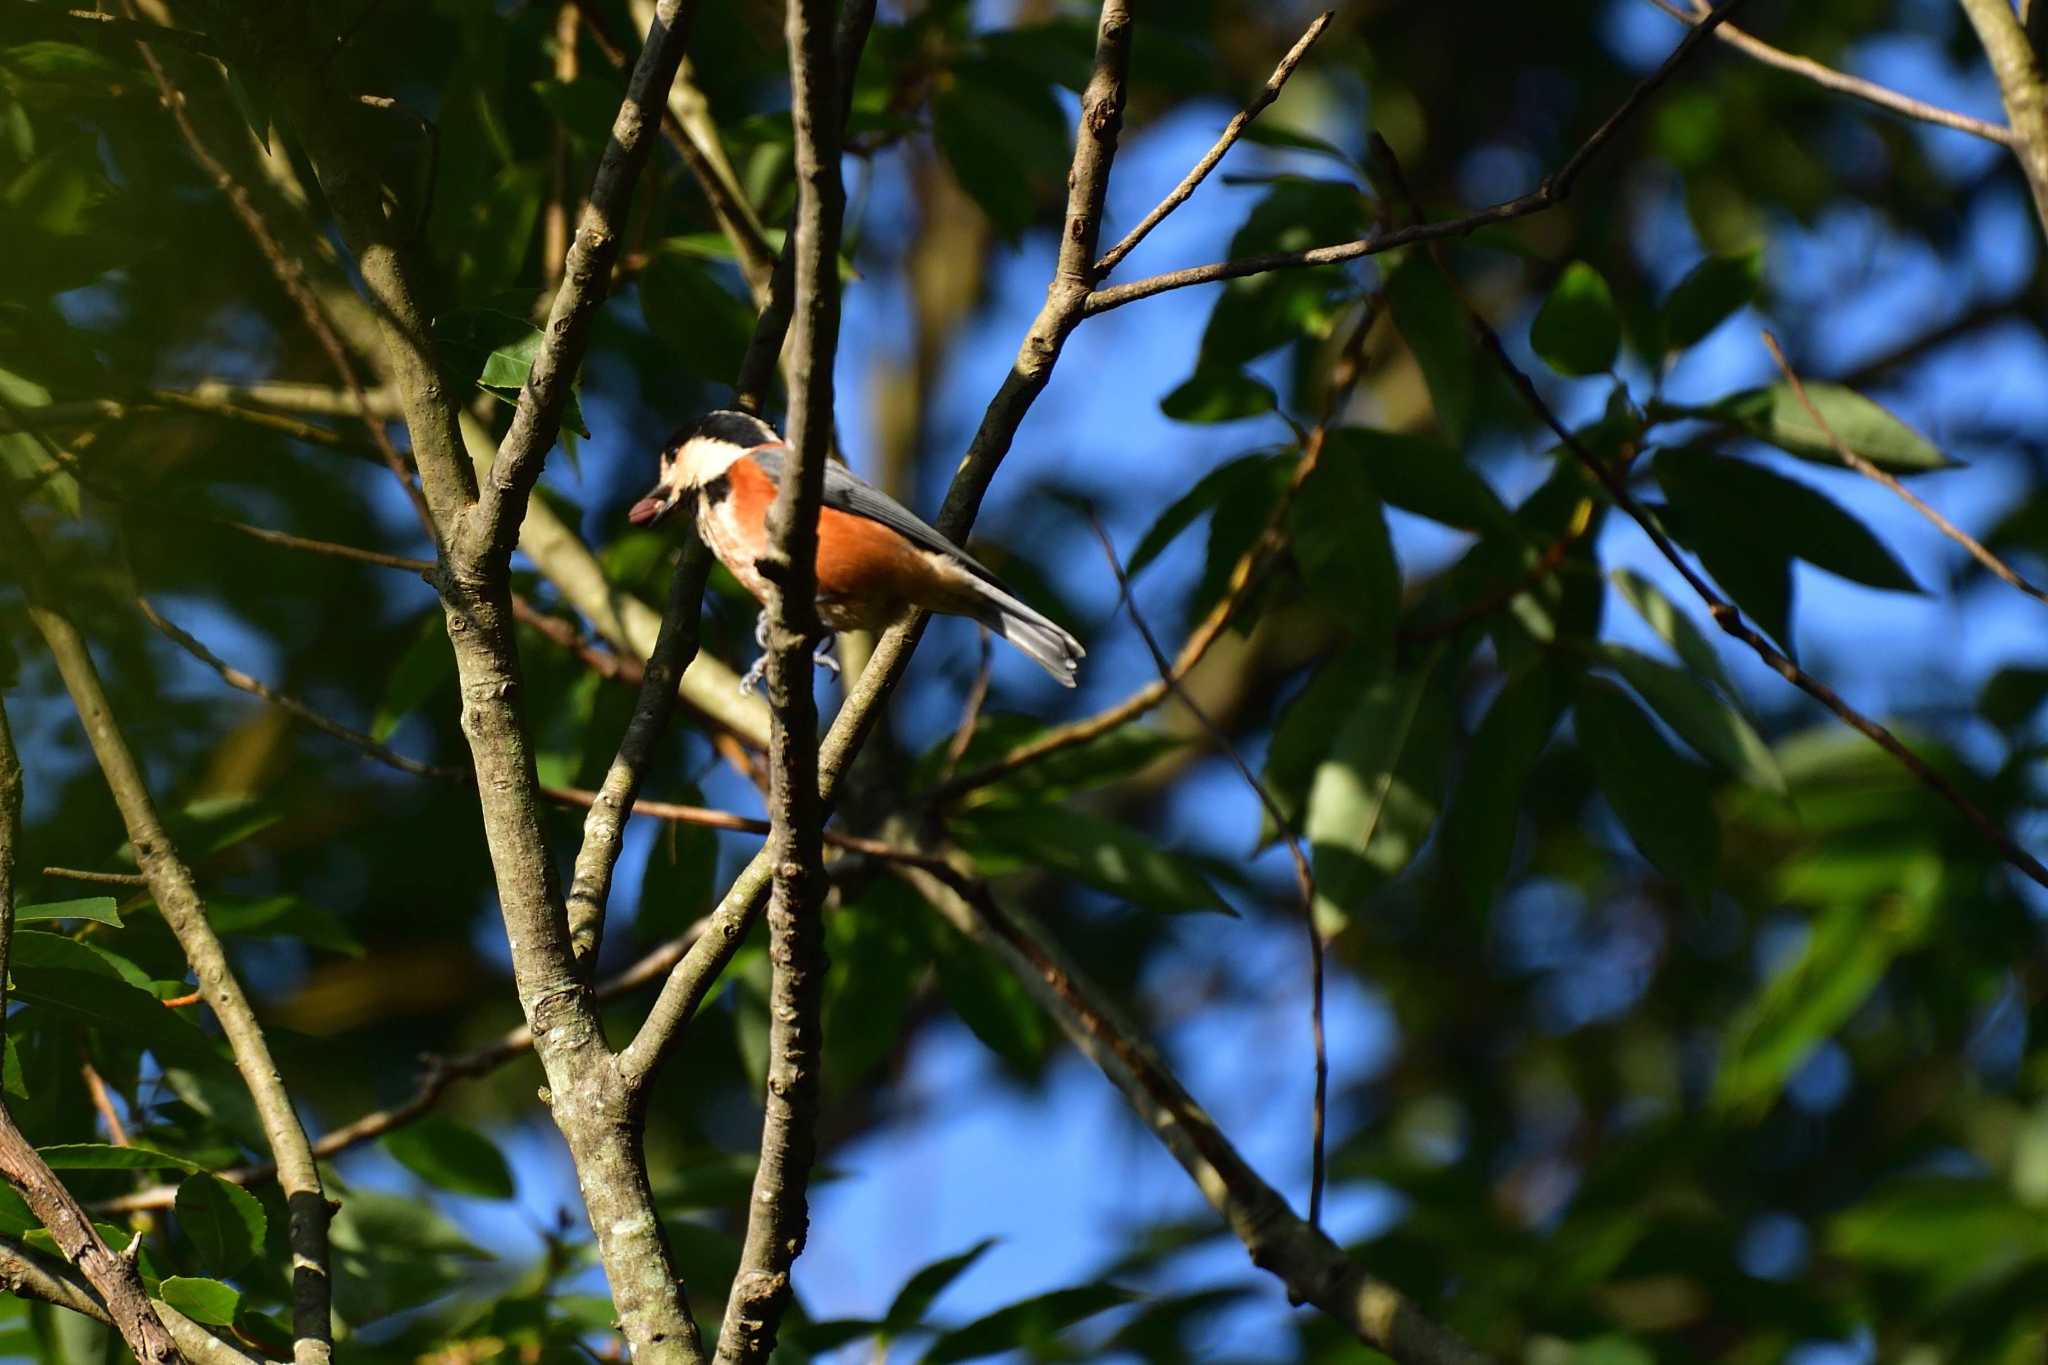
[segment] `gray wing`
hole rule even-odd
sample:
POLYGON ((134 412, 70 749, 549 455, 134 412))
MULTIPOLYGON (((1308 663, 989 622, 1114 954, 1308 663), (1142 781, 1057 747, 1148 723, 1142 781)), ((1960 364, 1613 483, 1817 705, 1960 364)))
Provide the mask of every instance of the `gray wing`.
MULTIPOLYGON (((824 505, 846 513, 871 519, 898 532, 919 547, 952 557, 992 584, 1000 585, 1000 579, 949 539, 884 492, 868 484, 839 461, 826 462, 823 496, 824 505)), ((786 446, 754 448, 749 455, 761 468, 780 483, 786 446)))

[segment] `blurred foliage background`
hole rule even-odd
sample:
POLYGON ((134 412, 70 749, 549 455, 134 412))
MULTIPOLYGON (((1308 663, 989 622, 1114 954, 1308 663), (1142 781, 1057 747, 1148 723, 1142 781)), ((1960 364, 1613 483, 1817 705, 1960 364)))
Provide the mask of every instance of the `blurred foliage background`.
MULTIPOLYGON (((1889 722, 2024 846, 2041 834, 2042 611, 1832 455, 1762 348, 1769 325, 1839 432, 2023 569, 2048 560, 2042 231, 2011 158, 1994 142, 1895 118, 1710 43, 1620 134, 1559 208, 1446 245, 1442 265, 1420 250, 1159 296, 1085 324, 1003 470, 977 530, 977 552, 1090 646, 1077 695, 1003 651, 961 772, 1154 677, 1087 520, 1102 518, 1168 651, 1221 596, 1327 411, 1321 462, 1284 520, 1289 542, 1188 681, 1313 844, 1333 976, 1332 1229, 1364 1262, 1486 1349, 1532 1363, 2041 1360, 2048 1298, 2048 1068, 2032 1029, 2043 999, 2042 898, 1951 807, 1716 630, 1686 586, 1556 445, 1466 331, 1459 295, 1750 619, 1853 704, 1889 722)), ((413 558, 431 554, 319 343, 173 119, 134 43, 13 3, 0 13, 0 457, 202 881, 315 1133, 412 1094, 421 1057, 485 1045, 519 1022, 474 803, 459 784, 406 777, 236 691, 143 622, 138 594, 237 666, 424 761, 461 765, 452 667, 433 594, 410 573, 261 542, 231 522, 413 558)), ((1262 1276, 1018 987, 891 880, 849 860, 830 914, 824 1173, 782 1359, 1350 1361, 1371 1355, 1262 1276)), ((1043 1, 883 3, 854 94, 839 439, 865 476, 930 513, 1048 278, 1093 9, 1043 1)), ((1270 1180, 1306 1194, 1307 976, 1290 867, 1252 793, 1173 703, 1061 761, 979 789, 933 817, 1119 995, 1270 1180)), ((1433 217, 1533 189, 1683 31, 1648 0, 1481 7, 1357 0, 1218 174, 1115 277, 1350 238, 1411 217, 1367 149, 1383 135, 1433 217)), ((451 382, 477 380, 476 429, 502 432, 561 244, 559 208, 586 187, 645 18, 639 0, 327 6, 342 80, 398 102, 360 115, 437 268, 436 324, 451 382)), ((339 1160, 338 1301, 349 1360, 569 1360, 607 1351, 609 1310, 567 1166, 523 1058, 451 1088, 432 1116, 339 1160)), ((625 268, 580 383, 581 437, 551 458, 541 498, 602 565, 611 604, 661 601, 674 543, 624 524, 668 428, 724 401, 753 320, 744 260, 669 146, 636 194, 625 268)), ((49 909, 17 938, 5 1098, 36 1143, 107 1143, 87 1065, 134 1140, 215 1170, 261 1152, 229 1082, 174 1059, 109 998, 182 993, 186 966, 144 895, 49 909)), ((665 1078, 648 1123, 655 1179, 700 1320, 722 1303, 758 1132, 767 964, 743 953, 665 1078)), ((1142 5, 1107 242, 1174 184, 1314 15, 1300 4, 1142 5)), ((8 706, 29 773, 24 903, 98 896, 41 868, 128 868, 120 826, 17 590, 0 584, 8 706)), ((1779 46, 1997 122, 1998 94, 1963 12, 1944 0, 1758 0, 1743 23, 1779 46)), ((348 327, 349 276, 314 182, 267 110, 263 76, 157 44, 198 135, 348 327)), ((779 4, 703 5, 686 86, 771 246, 793 200, 779 4)), ((592 604, 522 555, 527 686, 546 782, 595 786, 631 704, 592 604)), ((754 839, 640 821, 622 863, 603 966, 617 969, 702 915, 754 839)), ((849 817, 920 807, 937 781, 981 654, 956 621, 927 637, 849 817)), ((231 1319, 258 1341, 281 1300, 281 1204, 205 1209, 145 1215, 151 1274, 232 1282, 231 1319)), ((690 712, 656 761, 648 795, 759 814, 743 743, 690 712)), ((0 1299, 0 1347, 47 1362, 118 1355, 83 1319, 0 1299)), ((744 667, 753 606, 721 573, 706 615, 706 649, 744 667)), ((75 1169, 81 1197, 108 1199, 167 1173, 75 1169)), ((162 16, 199 33, 234 24, 233 6, 176 0, 162 16)))

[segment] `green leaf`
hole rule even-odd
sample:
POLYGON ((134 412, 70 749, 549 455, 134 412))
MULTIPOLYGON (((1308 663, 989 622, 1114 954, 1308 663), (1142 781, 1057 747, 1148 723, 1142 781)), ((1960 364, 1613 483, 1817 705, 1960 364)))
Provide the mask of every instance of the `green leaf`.
POLYGON ((309 904, 290 894, 262 898, 216 897, 207 902, 208 919, 219 933, 294 938, 310 946, 352 957, 363 957, 367 949, 333 911, 309 904))
POLYGON ((1768 1105, 1816 1047, 1841 1027, 1864 1003, 1899 954, 1921 943, 1934 922, 1936 894, 1942 880, 1939 858, 1924 852, 1874 906, 1860 899, 1838 902, 1815 920, 1800 952, 1770 978, 1731 1022, 1714 1085, 1714 1101, 1721 1109, 1755 1113, 1768 1105))
POLYGON ((261 1202, 245 1189, 210 1174, 195 1174, 180 1184, 174 1204, 181 1229, 192 1242, 203 1264, 216 1274, 227 1275, 240 1271, 263 1245, 268 1223, 261 1202))
POLYGON ((1476 379, 1473 346, 1460 303, 1431 263, 1421 255, 1412 256, 1386 276, 1385 291, 1395 322, 1423 373, 1439 427, 1454 444, 1461 444, 1469 425, 1475 400, 1476 379))
POLYGON ((939 1337, 923 1356, 923 1365, 944 1365, 1019 1349, 1047 1355, 1056 1352, 1056 1338, 1062 1330, 1091 1316, 1137 1300, 1138 1295, 1113 1285, 1091 1284, 1051 1292, 1016 1303, 939 1337))
POLYGON ((448 639, 444 614, 436 607, 422 615, 411 642, 386 674, 384 691, 374 712, 370 733, 379 743, 387 740, 402 720, 446 684, 452 684, 455 677, 455 657, 448 639))
MULTIPOLYGON (((1280 713, 1267 754, 1263 783, 1291 825, 1298 827, 1316 771, 1329 752, 1331 737, 1339 732, 1350 715, 1360 693, 1372 685, 1388 666, 1385 654, 1354 644, 1324 662, 1280 713)), ((1262 833, 1262 845, 1278 836, 1269 819, 1262 833)))
POLYGON ((963 1252, 926 1265, 911 1276, 898 1292, 885 1314, 882 1327, 888 1335, 901 1335, 922 1325, 931 1306, 938 1296, 995 1244, 996 1238, 987 1238, 975 1244, 963 1252))
POLYGON ((1567 702, 1569 680, 1560 665, 1541 660, 1510 675, 1475 731, 1444 820, 1445 861, 1470 912, 1485 915, 1508 872, 1528 779, 1567 702))
MULTIPOLYGON (((534 363, 546 343, 545 334, 524 319, 510 313, 486 308, 458 309, 434 318, 433 333, 451 382, 474 385, 509 405, 516 405, 534 363)), ((589 439, 590 433, 581 415, 577 382, 573 382, 560 422, 564 430, 589 439)))
POLYGON ((1787 794, 1786 780, 1767 746, 1743 716, 1690 673, 1660 662, 1626 647, 1604 644, 1598 647, 1599 657, 1622 675, 1654 711, 1700 754, 1746 783, 1779 795, 1787 794))
POLYGON ((118 928, 123 927, 117 908, 117 902, 113 897, 99 896, 72 900, 18 906, 15 913, 15 923, 72 919, 85 919, 118 928))
MULTIPOLYGON (((1833 433, 1851 450, 1880 467, 1901 476, 1952 467, 1959 463, 1950 459, 1924 437, 1881 406, 1844 386, 1817 381, 1804 384, 1807 394, 1833 433)), ((1734 421, 1755 436, 1802 458, 1840 465, 1835 447, 1787 383, 1735 394, 1714 405, 1712 412, 1734 421)))
POLYGON ((724 383, 737 373, 753 331, 754 309, 725 286, 713 271, 687 254, 665 248, 657 251, 639 278, 638 297, 646 324, 676 356, 686 373, 724 383))
POLYGON ((1276 395, 1264 382, 1240 370, 1198 368, 1197 372, 1161 400, 1160 409, 1169 418, 1190 423, 1217 423, 1241 420, 1273 411, 1278 407, 1276 395))
POLYGON ((138 1145, 119 1146, 97 1143, 66 1143, 37 1148, 38 1153, 52 1170, 144 1170, 175 1169, 190 1172, 203 1171, 203 1167, 189 1159, 138 1145))
POLYGON ((1755 298, 1762 280, 1763 258, 1760 248, 1739 255, 1707 257, 1694 267, 1673 288, 1662 305, 1661 320, 1664 343, 1669 351, 1685 350, 1700 341, 1755 298))
POLYGON ((1069 136, 1066 118, 1047 83, 1029 72, 997 61, 971 59, 956 64, 949 81, 932 100, 932 125, 936 141, 963 189, 976 201, 1001 236, 1013 238, 1059 198, 1067 168, 1069 136))
MULTIPOLYGON (((969 804, 1000 802, 1011 804, 1053 801, 1133 776, 1186 744, 1186 739, 1155 729, 1143 722, 1129 722, 1085 741, 1053 752, 1021 767, 1001 781, 968 796, 969 804)), ((1007 713, 983 713, 957 770, 967 774, 1054 730, 1036 718, 1007 713)), ((926 786, 935 780, 953 736, 939 739, 919 761, 920 779, 926 786)))
POLYGON ((897 878, 880 878, 843 911, 825 919, 825 949, 835 968, 826 978, 823 1010, 825 1059, 823 1073, 834 1094, 845 1094, 865 1084, 901 1044, 910 1008, 928 973, 929 953, 912 927, 924 913, 914 893, 897 878))
POLYGON ((1990 723, 2002 729, 2013 729, 2030 721, 2048 695, 2048 668, 2012 666, 1998 670, 1987 680, 1976 701, 1976 710, 1990 723))
POLYGON ((174 1275, 159 1282, 158 1297, 165 1303, 196 1322, 215 1327, 232 1327, 240 1307, 241 1295, 238 1290, 217 1280, 174 1275))
POLYGON ((1791 655, 1796 655, 1791 619, 1793 599, 1792 556, 1784 546, 1757 533, 1746 521, 1724 522, 1711 513, 1700 515, 1676 503, 1648 509, 1674 538, 1697 555, 1705 568, 1738 608, 1791 655))
POLYGON ((151 994, 103 976, 62 968, 33 968, 17 964, 12 970, 15 997, 91 1026, 104 1028, 132 1045, 150 1050, 166 1062, 219 1071, 227 1066, 213 1044, 177 1011, 167 1009, 151 994))
POLYGON ((1454 528, 1478 532, 1503 529, 1511 523, 1510 514, 1485 479, 1452 447, 1429 437, 1357 427, 1338 427, 1326 432, 1322 460, 1352 457, 1363 461, 1376 489, 1387 504, 1454 528))
POLYGON ((1921 592, 1918 584, 1876 536, 1859 521, 1819 491, 1755 464, 1694 449, 1666 449, 1657 453, 1655 467, 1659 482, 1674 504, 1682 509, 1688 528, 1709 521, 1740 529, 1739 535, 1772 543, 1830 573, 1886 591, 1921 592))
POLYGON ((1439 807, 1450 723, 1445 690, 1431 685, 1444 650, 1441 645, 1408 671, 1375 679, 1356 699, 1317 766, 1309 792, 1303 831, 1312 854, 1316 883, 1318 924, 1331 934, 1345 926, 1370 894, 1409 863, 1432 827, 1439 807))
POLYGON ((1850 1261, 1918 1274, 1939 1297, 2000 1276, 2048 1255, 2048 1219, 2015 1201, 2008 1189, 1995 1180, 1923 1175, 1896 1180, 1839 1214, 1830 1225, 1827 1241, 1830 1251, 1850 1261))
POLYGON ((934 957, 940 991, 959 1017, 983 1044, 1022 1075, 1035 1076, 1043 1062, 1052 1037, 1044 1014, 1024 986, 985 952, 948 927, 940 929, 934 957))
POLYGON ((1362 461, 1326 452, 1290 507, 1294 554, 1310 594, 1362 639, 1390 652, 1399 609, 1401 577, 1380 501, 1362 461))
POLYGON ((14 939, 10 966, 17 971, 22 968, 53 968, 117 979, 142 991, 154 993, 156 984, 151 976, 128 958, 90 942, 78 940, 54 932, 28 931, 14 939))
POLYGON ((1589 680, 1581 687, 1575 709, 1575 734, 1602 790, 1639 852, 1698 900, 1710 891, 1718 860, 1718 833, 1707 774, 1673 750, 1646 715, 1625 694, 1600 680, 1589 680))
POLYGON ((1033 869, 1062 874, 1120 897, 1140 907, 1162 912, 1213 911, 1235 914, 1193 864, 1164 849, 1136 829, 1068 806, 1041 805, 1024 807, 983 806, 961 814, 958 820, 962 841, 989 873, 1033 869))
POLYGON ((1723 665, 1717 650, 1701 630, 1650 580, 1631 570, 1617 569, 1610 572, 1610 578, 1625 599, 1693 672, 1719 687, 1730 700, 1739 700, 1741 695, 1723 665))
POLYGON ((454 1194, 487 1199, 511 1199, 515 1193, 514 1179, 502 1153, 488 1137, 452 1120, 430 1115, 385 1134, 381 1142, 389 1154, 431 1185, 454 1194))
POLYGON ((1533 350, 1555 371, 1566 376, 1583 376, 1604 373, 1613 367, 1620 345, 1620 322, 1612 294, 1600 273, 1584 261, 1574 261, 1563 272, 1533 320, 1530 339, 1533 350))

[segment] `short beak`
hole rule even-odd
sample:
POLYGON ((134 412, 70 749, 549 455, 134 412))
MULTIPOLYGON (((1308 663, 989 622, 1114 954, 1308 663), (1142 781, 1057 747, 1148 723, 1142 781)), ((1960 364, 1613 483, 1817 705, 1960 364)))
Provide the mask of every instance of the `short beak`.
POLYGON ((658 522, 674 510, 681 499, 678 493, 665 485, 658 485, 633 505, 628 513, 628 521, 635 526, 650 526, 658 522))

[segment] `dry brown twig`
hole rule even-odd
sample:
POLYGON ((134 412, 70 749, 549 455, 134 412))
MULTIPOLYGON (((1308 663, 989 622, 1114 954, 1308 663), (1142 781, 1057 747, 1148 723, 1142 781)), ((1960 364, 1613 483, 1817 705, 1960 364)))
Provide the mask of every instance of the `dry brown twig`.
MULTIPOLYGON (((2010 148, 2015 140, 2011 128, 1967 115, 1910 96, 1886 86, 1836 70, 1810 58, 1782 50, 1731 24, 1724 24, 1717 35, 1723 42, 1764 64, 1805 78, 1822 88, 1850 96, 1903 117, 1964 132, 2010 148)), ((1693 0, 1690 10, 1671 0, 1649 0, 1671 18, 1688 25, 1697 25, 1712 9, 1704 0, 1693 0)))
POLYGON ((1810 397, 1802 380, 1790 365, 1775 336, 1767 330, 1762 333, 1763 342, 1800 403, 1844 465, 1893 492, 1948 537, 1956 542, 1993 575, 2029 597, 2048 606, 2048 594, 2011 568, 2009 564, 1914 493, 1896 477, 1869 461, 1845 442, 1832 428, 1810 397))

